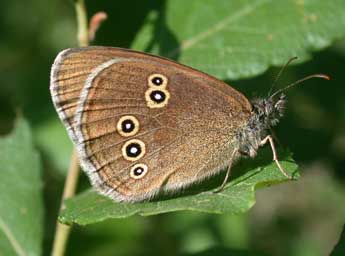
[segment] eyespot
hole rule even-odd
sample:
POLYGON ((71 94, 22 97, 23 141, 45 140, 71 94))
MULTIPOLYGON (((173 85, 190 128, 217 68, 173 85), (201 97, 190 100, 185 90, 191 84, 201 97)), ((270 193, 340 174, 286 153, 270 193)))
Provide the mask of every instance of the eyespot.
POLYGON ((154 87, 165 88, 167 85, 168 81, 167 77, 161 74, 151 74, 148 79, 148 83, 150 87, 154 87))
POLYGON ((165 89, 160 89, 150 88, 146 91, 145 95, 147 106, 151 108, 160 108, 166 106, 170 97, 170 93, 165 89))
POLYGON ((139 130, 139 122, 136 117, 128 115, 124 116, 122 116, 117 123, 117 130, 119 133, 121 135, 125 137, 132 136, 136 134, 139 130))
POLYGON ((164 101, 166 97, 165 93, 163 91, 157 90, 155 90, 150 92, 150 99, 155 102, 158 103, 164 102, 164 101))
POLYGON ((128 141, 123 145, 122 149, 122 153, 124 158, 129 161, 135 161, 141 158, 146 152, 145 146, 144 142, 141 141, 136 139, 133 139, 128 141))
POLYGON ((131 168, 130 172, 130 176, 134 179, 139 179, 143 178, 146 174, 148 170, 148 166, 144 164, 140 164, 140 163, 135 165, 131 168))

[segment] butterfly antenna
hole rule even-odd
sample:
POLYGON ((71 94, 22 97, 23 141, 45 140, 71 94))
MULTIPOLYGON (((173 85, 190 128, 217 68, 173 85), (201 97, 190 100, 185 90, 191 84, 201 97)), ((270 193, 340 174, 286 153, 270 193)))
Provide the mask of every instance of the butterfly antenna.
POLYGON ((270 96, 270 98, 272 98, 276 95, 286 90, 303 82, 310 79, 315 78, 321 78, 326 80, 330 80, 330 77, 328 75, 322 74, 313 74, 308 76, 307 76, 294 82, 283 88, 277 91, 270 96))
POLYGON ((268 97, 269 97, 273 90, 277 84, 277 83, 279 80, 279 79, 289 64, 293 61, 299 58, 296 57, 293 57, 289 59, 286 63, 280 70, 275 79, 268 93, 268 97))

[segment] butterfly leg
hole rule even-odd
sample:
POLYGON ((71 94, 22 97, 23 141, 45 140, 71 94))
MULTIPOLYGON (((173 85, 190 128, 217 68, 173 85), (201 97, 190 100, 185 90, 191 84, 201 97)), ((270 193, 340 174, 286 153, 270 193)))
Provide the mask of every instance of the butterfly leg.
POLYGON ((273 153, 273 159, 277 165, 279 169, 283 174, 285 176, 290 179, 292 179, 292 178, 284 169, 281 165, 278 159, 278 158, 275 146, 273 139, 274 138, 270 135, 268 135, 260 142, 260 146, 262 146, 269 142, 273 153))
POLYGON ((216 193, 221 192, 224 188, 230 176, 230 172, 232 167, 233 162, 235 158, 235 155, 240 151, 237 149, 235 149, 231 155, 231 156, 228 167, 227 166, 227 171, 224 179, 223 182, 220 187, 216 190, 213 192, 216 193))

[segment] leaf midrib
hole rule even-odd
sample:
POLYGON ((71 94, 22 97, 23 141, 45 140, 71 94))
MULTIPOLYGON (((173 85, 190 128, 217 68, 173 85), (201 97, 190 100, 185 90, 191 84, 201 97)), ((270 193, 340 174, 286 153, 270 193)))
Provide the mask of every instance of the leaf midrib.
POLYGON ((15 237, 13 233, 10 228, 10 227, 7 226, 2 217, 0 217, 0 229, 3 230, 4 233, 7 238, 12 246, 14 250, 17 254, 17 255, 21 256, 25 256, 27 255, 23 249, 19 242, 15 237))
POLYGON ((234 14, 232 13, 219 22, 210 27, 204 31, 188 39, 182 41, 180 46, 179 47, 174 49, 167 54, 168 57, 171 58, 175 56, 179 51, 185 50, 192 47, 196 44, 214 34, 220 31, 233 22, 249 14, 253 11, 258 7, 271 1, 272 0, 258 0, 252 4, 246 6, 239 11, 234 14))

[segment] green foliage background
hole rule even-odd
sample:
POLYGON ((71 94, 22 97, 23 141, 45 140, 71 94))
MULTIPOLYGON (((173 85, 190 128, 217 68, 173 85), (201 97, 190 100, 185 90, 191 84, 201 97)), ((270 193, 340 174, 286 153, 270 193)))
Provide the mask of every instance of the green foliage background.
MULTIPOLYGON (((338 243, 345 220, 344 166, 345 162, 345 92, 344 82, 345 54, 345 8, 343 0, 231 1, 192 0, 138 1, 86 1, 89 15, 101 10, 107 11, 109 17, 98 32, 95 44, 139 49, 171 57, 223 79, 250 97, 265 96, 280 66, 289 58, 297 55, 302 63, 288 68, 279 84, 282 86, 307 74, 322 72, 332 76, 331 82, 314 80, 288 92, 289 103, 286 115, 275 131, 280 143, 289 148, 300 167, 301 177, 298 181, 277 185, 256 191, 257 202, 251 210, 243 214, 231 215, 217 215, 188 211, 146 217, 138 216, 108 220, 109 212, 113 218, 121 215, 116 207, 96 212, 101 217, 91 220, 78 213, 80 209, 89 207, 93 194, 83 202, 87 192, 74 201, 78 216, 67 220, 83 224, 108 219, 99 223, 85 226, 74 225, 66 255, 266 255, 327 255, 337 246, 333 255, 344 255, 344 234, 338 243), (210 36, 206 31, 210 24, 220 24, 210 36)), ((0 132, 5 137, 0 137, 0 255, 49 255, 51 248, 63 184, 70 157, 72 146, 53 108, 48 90, 50 66, 57 53, 64 48, 76 46, 76 26, 73 1, 14 0, 0 2, 0 132)), ((83 191, 90 187, 87 178, 82 174, 78 190, 83 191)))

